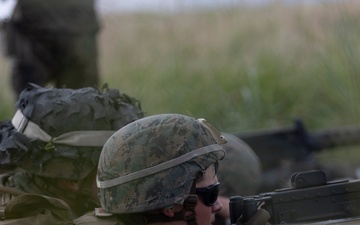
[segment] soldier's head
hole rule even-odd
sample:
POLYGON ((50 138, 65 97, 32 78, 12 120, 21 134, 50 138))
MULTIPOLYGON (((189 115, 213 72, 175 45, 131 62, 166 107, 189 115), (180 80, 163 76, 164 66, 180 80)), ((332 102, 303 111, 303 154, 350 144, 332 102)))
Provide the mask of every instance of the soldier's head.
POLYGON ((99 159, 97 182, 101 205, 108 212, 115 214, 127 214, 140 213, 146 217, 148 223, 163 221, 173 221, 178 220, 190 223, 196 222, 200 225, 210 224, 214 219, 214 213, 223 207, 217 199, 219 186, 216 174, 218 161, 225 156, 225 151, 220 144, 226 141, 220 133, 203 119, 197 120, 191 117, 177 114, 159 114, 140 119, 125 126, 112 135, 105 144, 99 159))
POLYGON ((3 123, 1 131, 0 156, 0 165, 16 165, 34 175, 51 181, 64 180, 69 182, 71 188, 75 188, 82 184, 89 174, 93 174, 93 183, 95 183, 96 168, 102 147, 105 142, 116 130, 133 121, 144 116, 139 101, 125 94, 121 94, 119 90, 106 88, 99 90, 94 88, 70 89, 44 88, 34 85, 22 91, 16 104, 17 111, 10 123, 3 123))
POLYGON ((234 135, 227 133, 223 133, 228 142, 223 146, 227 153, 227 157, 223 161, 219 169, 218 176, 222 183, 222 187, 220 193, 221 195, 229 197, 231 196, 238 195, 247 196, 257 194, 261 184, 262 178, 262 173, 260 160, 253 150, 243 141, 234 135))

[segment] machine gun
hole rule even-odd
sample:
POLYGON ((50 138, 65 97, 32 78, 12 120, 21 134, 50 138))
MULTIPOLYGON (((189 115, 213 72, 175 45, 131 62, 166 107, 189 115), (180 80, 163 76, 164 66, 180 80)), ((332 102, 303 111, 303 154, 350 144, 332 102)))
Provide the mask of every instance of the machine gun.
POLYGON ((273 191, 253 196, 241 197, 243 196, 232 196, 230 199, 230 216, 231 224, 235 224, 240 219, 244 223, 253 216, 261 203, 261 208, 269 212, 271 216, 269 223, 274 224, 302 223, 301 224, 332 220, 332 221, 340 219, 345 220, 356 219, 359 223, 360 209, 360 180, 346 180, 328 181, 324 172, 317 170, 294 173, 291 177, 291 181, 292 187, 273 191))
POLYGON ((293 127, 289 126, 276 128, 258 130, 245 133, 235 134, 238 137, 247 143, 255 152, 258 156, 262 164, 263 169, 267 170, 278 166, 280 159, 291 159, 297 161, 305 161, 311 153, 320 151, 324 149, 328 149, 341 146, 347 146, 360 144, 360 126, 348 126, 325 130, 307 131, 302 120, 295 120, 293 127))
MULTIPOLYGON (((252 148, 259 158, 262 165, 263 173, 263 184, 259 191, 263 192, 273 190, 280 187, 279 182, 283 182, 284 179, 288 180, 293 172, 313 169, 326 169, 312 165, 308 165, 304 166, 305 162, 311 162, 313 159, 314 153, 319 152, 325 149, 329 149, 342 146, 360 145, 360 126, 347 126, 324 130, 308 131, 305 126, 302 120, 295 120, 294 126, 290 126, 266 129, 262 129, 244 133, 234 134, 248 144, 252 148), (275 179, 276 176, 280 176, 279 171, 275 169, 280 167, 280 163, 285 160, 287 160, 302 165, 295 169, 289 169, 287 177, 275 179)), ((335 174, 332 178, 338 178, 335 174)), ((345 176, 342 174, 338 176, 345 176)))

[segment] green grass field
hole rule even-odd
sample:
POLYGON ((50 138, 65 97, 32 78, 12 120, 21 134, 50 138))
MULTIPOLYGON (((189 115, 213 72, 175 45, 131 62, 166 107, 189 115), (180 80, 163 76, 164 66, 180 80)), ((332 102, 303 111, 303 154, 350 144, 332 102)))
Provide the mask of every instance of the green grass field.
POLYGON ((204 117, 223 130, 232 132, 256 128, 273 126, 290 123, 293 118, 300 117, 311 127, 328 127, 359 123, 359 108, 356 103, 360 100, 358 88, 360 80, 358 73, 360 66, 358 65, 360 29, 358 12, 353 4, 347 5, 325 5, 290 7, 275 5, 264 8, 232 9, 213 12, 180 13, 173 15, 136 14, 113 16, 103 19, 104 26, 100 40, 102 80, 141 100, 145 111, 149 114, 172 112, 183 113, 198 117, 204 117))
MULTIPOLYGON (((103 27, 99 40, 101 75, 102 83, 108 83, 111 88, 117 88, 141 101, 143 109, 149 115, 160 113, 178 113, 205 118, 222 131, 231 132, 241 132, 259 128, 272 127, 291 124, 294 118, 302 118, 309 129, 322 129, 355 124, 360 124, 360 61, 360 4, 356 1, 343 1, 342 4, 329 4, 290 6, 278 4, 256 8, 236 8, 197 12, 183 12, 169 14, 134 13, 108 16, 102 20, 103 27)), ((0 58, 0 119, 10 118, 13 113, 13 98, 9 86, 9 64, 4 58, 0 58)), ((357 150, 323 155, 325 161, 329 157, 341 160, 343 156, 347 159, 355 154, 360 155, 357 150)))

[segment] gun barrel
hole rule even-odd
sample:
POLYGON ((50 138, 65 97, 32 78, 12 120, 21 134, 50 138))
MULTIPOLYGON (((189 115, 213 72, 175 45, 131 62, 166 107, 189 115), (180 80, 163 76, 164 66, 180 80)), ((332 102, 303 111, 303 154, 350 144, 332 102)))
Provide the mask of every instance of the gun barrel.
POLYGON ((260 130, 237 134, 237 136, 249 145, 255 152, 258 156, 262 164, 264 170, 266 170, 277 167, 279 163, 282 159, 288 159, 299 162, 306 161, 311 153, 342 146, 359 145, 360 143, 360 125, 346 126, 337 128, 312 131, 310 132, 306 130, 302 120, 296 120, 294 127, 282 127, 260 130))
POLYGON ((324 149, 328 149, 337 147, 341 146, 345 146, 356 145, 360 144, 360 127, 359 125, 355 125, 353 126, 349 126, 331 129, 322 130, 314 131, 309 134, 309 144, 312 148, 312 150, 317 151, 324 149))

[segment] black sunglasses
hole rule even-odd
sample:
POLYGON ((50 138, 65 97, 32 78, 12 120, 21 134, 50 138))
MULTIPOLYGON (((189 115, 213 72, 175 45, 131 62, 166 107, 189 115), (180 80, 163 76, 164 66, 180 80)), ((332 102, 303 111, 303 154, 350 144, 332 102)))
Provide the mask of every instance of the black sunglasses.
POLYGON ((216 202, 218 198, 219 192, 219 187, 220 183, 218 182, 209 186, 200 188, 196 188, 196 194, 201 197, 204 204, 208 206, 213 206, 216 202))

